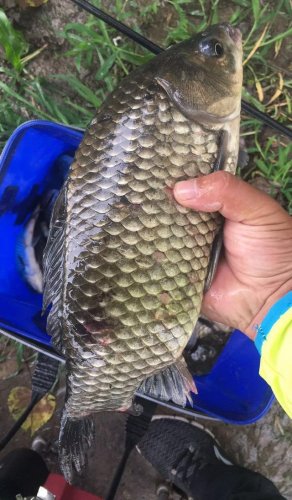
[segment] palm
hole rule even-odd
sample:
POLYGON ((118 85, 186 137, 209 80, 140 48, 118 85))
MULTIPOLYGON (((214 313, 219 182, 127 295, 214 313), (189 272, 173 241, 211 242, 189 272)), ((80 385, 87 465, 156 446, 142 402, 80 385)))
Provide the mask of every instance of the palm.
POLYGON ((227 219, 224 228, 224 254, 218 267, 217 273, 210 289, 203 299, 203 312, 210 318, 231 326, 235 326, 245 331, 265 301, 275 291, 275 286, 279 285, 292 274, 291 261, 291 223, 288 216, 280 209, 278 215, 276 210, 272 213, 268 213, 258 221, 255 219, 249 223, 235 222, 227 219))
POLYGON ((219 264, 213 283, 203 299, 202 312, 211 319, 240 329, 253 339, 255 335, 255 329, 275 302, 292 288, 292 220, 276 201, 267 195, 227 172, 222 171, 194 179, 177 183, 173 190, 176 201, 186 207, 196 210, 210 212, 218 211, 225 217, 224 236, 224 253, 219 264))

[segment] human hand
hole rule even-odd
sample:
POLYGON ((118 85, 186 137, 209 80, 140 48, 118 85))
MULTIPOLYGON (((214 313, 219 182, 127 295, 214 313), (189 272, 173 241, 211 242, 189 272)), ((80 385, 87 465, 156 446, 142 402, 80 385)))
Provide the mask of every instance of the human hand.
POLYGON ((174 196, 177 202, 186 207, 205 212, 219 211, 225 218, 223 239, 224 249, 215 277, 210 288, 203 298, 202 311, 208 318, 239 329, 253 339, 256 335, 256 326, 261 324, 262 320, 274 303, 292 288, 292 219, 278 203, 269 196, 236 177, 226 172, 218 172, 192 180, 178 182, 174 188, 174 196))

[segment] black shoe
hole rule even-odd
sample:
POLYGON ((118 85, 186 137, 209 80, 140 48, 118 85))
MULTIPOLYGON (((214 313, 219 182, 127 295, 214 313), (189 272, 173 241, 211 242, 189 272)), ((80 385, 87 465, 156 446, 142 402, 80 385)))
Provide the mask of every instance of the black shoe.
POLYGON ((192 496, 191 486, 194 482, 199 481, 200 472, 206 465, 217 464, 232 466, 233 463, 220 446, 211 432, 207 430, 201 425, 196 422, 189 423, 187 420, 180 417, 154 417, 147 432, 137 446, 138 450, 166 480, 171 482, 184 493, 189 496, 192 496))

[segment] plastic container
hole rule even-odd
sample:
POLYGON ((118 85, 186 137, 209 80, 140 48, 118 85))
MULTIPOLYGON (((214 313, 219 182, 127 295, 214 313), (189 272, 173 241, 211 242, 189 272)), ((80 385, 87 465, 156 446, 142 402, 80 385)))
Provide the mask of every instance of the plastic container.
POLYGON ((51 188, 60 188, 69 165, 58 168, 58 159, 67 155, 68 160, 74 156, 74 152, 82 138, 82 132, 58 124, 41 121, 33 121, 24 124, 17 128, 8 141, 0 157, 0 233, 3 237, 0 249, 0 328, 13 332, 38 343, 46 345, 50 345, 50 338, 46 333, 45 327, 46 321, 41 315, 42 303, 42 296, 30 288, 21 276, 16 255, 16 247, 23 231, 25 224, 38 204, 43 192, 51 188))
MULTIPOLYGON (((18 335, 20 340, 30 342, 51 352, 50 339, 45 330, 46 319, 41 316, 42 296, 30 288, 23 279, 19 271, 16 256, 16 247, 18 239, 23 230, 25 223, 37 205, 43 192, 51 188, 60 188, 66 175, 68 167, 83 136, 82 131, 54 123, 43 121, 32 121, 21 125, 8 140, 0 158, 0 232, 1 236, 0 255, 0 327, 1 331, 18 335)), ((259 375, 259 356, 253 343, 240 332, 235 331, 226 345, 210 374, 194 378, 200 393, 193 397, 193 408, 208 415, 219 418, 229 423, 244 424, 254 422, 267 412, 273 400, 272 391, 259 375)))

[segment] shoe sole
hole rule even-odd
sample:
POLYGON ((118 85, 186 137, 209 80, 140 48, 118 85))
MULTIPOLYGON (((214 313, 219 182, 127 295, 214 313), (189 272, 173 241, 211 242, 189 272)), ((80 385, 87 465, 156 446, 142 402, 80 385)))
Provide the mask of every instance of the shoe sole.
MULTIPOLYGON (((214 441, 216 446, 214 444, 214 453, 217 459, 227 465, 234 465, 234 462, 233 462, 223 454, 223 449, 221 445, 212 432, 201 424, 195 421, 191 420, 191 421, 186 418, 180 416, 174 415, 175 416, 162 415, 158 414, 153 416, 151 421, 160 420, 180 421, 192 426, 208 434, 214 441)), ((139 443, 135 446, 139 454, 143 455, 139 447, 139 443)))

